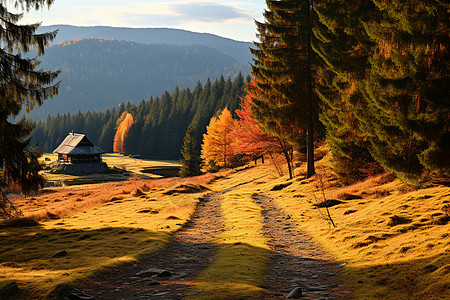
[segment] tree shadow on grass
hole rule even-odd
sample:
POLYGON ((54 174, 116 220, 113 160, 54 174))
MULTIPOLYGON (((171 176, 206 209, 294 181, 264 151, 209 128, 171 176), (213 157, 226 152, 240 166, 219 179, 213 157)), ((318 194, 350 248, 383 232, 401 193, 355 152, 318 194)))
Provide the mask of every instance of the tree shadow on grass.
MULTIPOLYGON (((167 232, 152 232, 139 228, 115 227, 107 227, 99 229, 47 229, 39 225, 34 227, 6 228, 0 228, 1 243, 0 248, 0 289, 11 282, 17 282, 20 290, 14 296, 10 295, 7 299, 32 299, 49 296, 53 294, 64 286, 120 263, 132 261, 137 257, 154 252, 166 244, 169 236, 167 232)), ((7 297, 0 293, 0 299, 7 297)))
POLYGON ((347 283, 361 299, 386 299, 411 300, 434 299, 450 299, 450 254, 443 254, 435 256, 382 265, 371 265, 360 267, 350 267, 345 269, 343 273, 347 283))

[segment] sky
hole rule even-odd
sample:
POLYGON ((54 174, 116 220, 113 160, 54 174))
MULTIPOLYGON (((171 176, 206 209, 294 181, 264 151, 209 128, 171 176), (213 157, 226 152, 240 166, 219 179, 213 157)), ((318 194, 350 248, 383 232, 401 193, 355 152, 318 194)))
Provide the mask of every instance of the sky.
POLYGON ((265 0, 207 0, 203 1, 189 0, 154 0, 150 1, 138 0, 125 1, 111 0, 56 0, 50 8, 30 12, 24 15, 23 23, 33 23, 40 22, 44 25, 50 25, 63 24, 81 26, 91 26, 100 25, 118 27, 175 28, 198 32, 210 33, 237 40, 250 42, 256 40, 256 28, 253 20, 263 21, 262 13, 265 8, 265 0))

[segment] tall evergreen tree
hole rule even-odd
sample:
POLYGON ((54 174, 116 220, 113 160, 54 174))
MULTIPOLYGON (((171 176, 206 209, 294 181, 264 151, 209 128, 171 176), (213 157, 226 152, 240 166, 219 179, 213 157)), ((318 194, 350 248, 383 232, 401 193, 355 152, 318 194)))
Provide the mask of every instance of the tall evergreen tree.
POLYGON ((406 179, 420 176, 425 169, 450 176, 450 133, 449 64, 450 52, 449 5, 444 1, 429 1, 407 0, 403 1, 381 0, 372 0, 380 15, 364 24, 367 34, 374 46, 367 80, 362 82, 364 95, 367 102, 367 112, 360 117, 363 130, 368 133, 368 138, 371 144, 370 150, 374 158, 382 164, 385 169, 395 172, 398 176, 406 179))
POLYGON ((256 49, 251 50, 255 58, 252 67, 252 72, 256 81, 256 88, 261 91, 255 93, 260 95, 262 99, 254 99, 255 117, 272 133, 283 139, 286 138, 300 147, 305 144, 304 138, 306 135, 307 157, 307 178, 315 174, 314 163, 314 123, 316 119, 316 102, 313 92, 312 56, 311 43, 312 36, 311 5, 310 0, 297 1, 291 0, 276 1, 266 0, 268 10, 264 11, 265 23, 256 22, 260 42, 255 42, 256 49))
POLYGON ((201 172, 201 161, 200 154, 197 148, 197 141, 195 140, 195 136, 192 129, 196 126, 190 126, 186 133, 181 151, 182 156, 181 161, 182 165, 180 171, 180 176, 185 177, 199 175, 201 172))
POLYGON ((33 191, 42 186, 44 180, 38 173, 39 167, 38 160, 39 153, 30 148, 30 140, 29 136, 34 126, 30 121, 23 119, 15 123, 11 117, 17 116, 24 107, 29 112, 37 105, 41 105, 45 99, 57 93, 58 84, 52 85, 59 72, 46 71, 37 69, 39 62, 36 58, 27 58, 24 54, 35 48, 38 55, 42 55, 46 45, 55 37, 56 32, 40 34, 34 34, 40 24, 24 25, 17 24, 22 19, 22 14, 15 14, 8 11, 7 4, 15 3, 24 10, 38 9, 52 4, 53 0, 18 0, 16 1, 0 1, 0 114, 0 189, 13 183, 19 185, 25 193, 33 191))
POLYGON ((317 56, 316 66, 318 77, 316 92, 320 99, 320 120, 326 129, 326 138, 331 150, 332 169, 339 175, 348 181, 353 181, 382 170, 374 161, 369 152, 369 143, 366 136, 360 125, 359 116, 365 112, 366 106, 364 98, 360 89, 360 83, 366 79, 370 55, 372 51, 373 44, 368 40, 363 23, 373 18, 377 14, 376 9, 371 0, 364 0, 352 1, 350 6, 349 0, 315 0, 315 11, 319 18, 314 27, 314 37, 313 49, 317 56))

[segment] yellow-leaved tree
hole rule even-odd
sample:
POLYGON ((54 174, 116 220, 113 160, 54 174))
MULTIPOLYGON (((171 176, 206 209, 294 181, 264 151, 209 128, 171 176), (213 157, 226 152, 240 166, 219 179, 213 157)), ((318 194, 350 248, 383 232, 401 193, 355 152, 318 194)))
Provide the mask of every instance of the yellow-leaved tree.
POLYGON ((125 111, 124 111, 121 116, 117 121, 117 130, 114 139, 113 149, 114 153, 124 153, 124 142, 130 128, 134 123, 134 122, 133 118, 131 114, 125 111))
POLYGON ((229 110, 226 108, 215 117, 211 118, 209 125, 207 127, 207 132, 203 136, 203 140, 201 152, 201 157, 204 161, 206 165, 215 165, 227 168, 229 165, 230 159, 234 156, 232 145, 231 147, 232 141, 231 134, 234 127, 234 121, 229 110))

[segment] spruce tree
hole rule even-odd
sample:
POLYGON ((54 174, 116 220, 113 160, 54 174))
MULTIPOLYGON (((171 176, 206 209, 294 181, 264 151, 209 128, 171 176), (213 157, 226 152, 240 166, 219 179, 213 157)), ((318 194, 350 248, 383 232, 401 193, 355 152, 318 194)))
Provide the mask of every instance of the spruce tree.
POLYGON ((38 158, 40 153, 35 151, 30 145, 31 138, 29 136, 34 127, 33 123, 23 118, 17 122, 13 122, 13 117, 17 116, 25 107, 29 112, 37 105, 41 105, 45 99, 57 93, 58 84, 52 85, 59 72, 46 71, 38 69, 39 61, 34 58, 29 58, 24 55, 32 50, 36 50, 38 55, 42 55, 46 45, 55 37, 56 32, 40 34, 34 34, 40 24, 24 25, 19 25, 22 14, 9 13, 7 3, 14 4, 23 10, 38 9, 52 4, 53 0, 18 0, 16 1, 0 1, 0 64, 1 68, 0 75, 0 186, 1 190, 11 184, 17 184, 26 193, 36 190, 43 185, 44 180, 38 173, 39 167, 38 158))
POLYGON ((201 173, 201 161, 200 154, 197 148, 197 141, 195 140, 195 136, 192 129, 196 126, 190 126, 186 132, 186 133, 181 151, 182 156, 181 161, 182 165, 180 171, 180 177, 186 177, 198 175, 201 173))
POLYGON ((282 139, 286 138, 301 148, 305 143, 306 136, 307 158, 307 178, 315 174, 314 163, 314 126, 317 111, 315 98, 313 91, 312 59, 313 55, 311 48, 312 32, 312 17, 310 0, 296 1, 292 0, 276 1, 266 0, 268 10, 264 11, 265 23, 256 22, 260 42, 255 42, 256 49, 250 50, 255 57, 251 70, 256 82, 257 94, 263 96, 259 99, 253 99, 255 116, 269 131, 282 139))
POLYGON ((368 21, 376 15, 376 9, 370 0, 361 0, 349 2, 348 0, 316 0, 315 12, 318 16, 318 21, 315 25, 313 49, 317 56, 316 66, 318 75, 316 92, 320 99, 320 119, 326 130, 326 138, 332 154, 331 160, 333 171, 348 181, 353 181, 382 170, 374 161, 369 152, 370 145, 366 138, 367 133, 363 131, 360 125, 360 116, 365 113, 367 105, 360 89, 362 81, 366 80, 368 67, 373 45, 368 39, 363 23, 368 21))
POLYGON ((450 103, 448 86, 449 82, 450 32, 448 25, 449 15, 449 5, 441 1, 419 1, 415 0, 399 1, 374 1, 380 16, 364 24, 367 33, 374 46, 370 63, 369 76, 364 82, 364 95, 367 102, 367 113, 361 116, 363 130, 367 132, 371 146, 370 150, 374 158, 387 170, 395 172, 399 177, 406 179, 417 178, 426 170, 434 171, 442 175, 450 176, 450 103))

